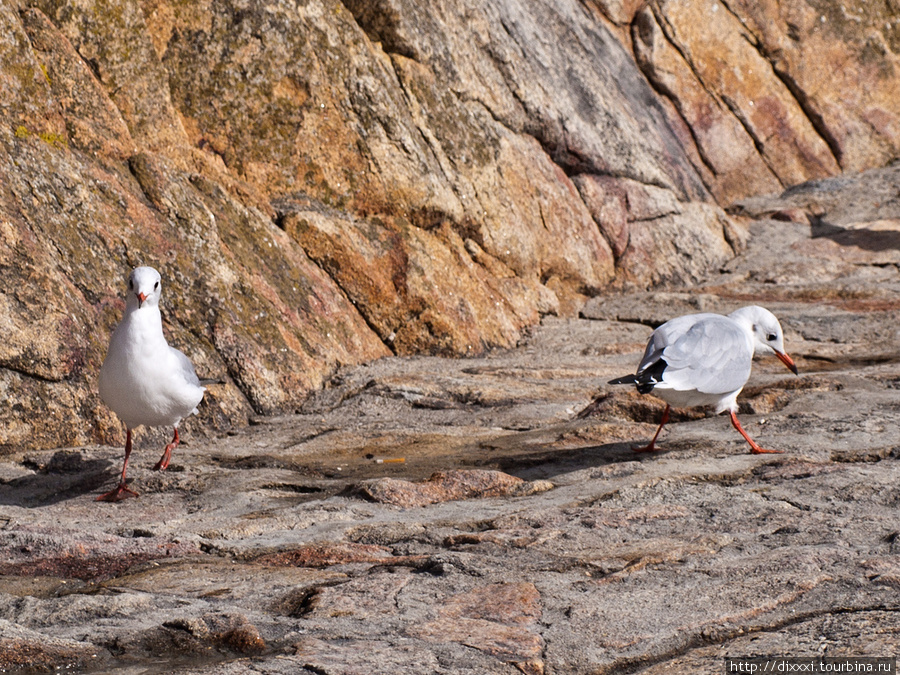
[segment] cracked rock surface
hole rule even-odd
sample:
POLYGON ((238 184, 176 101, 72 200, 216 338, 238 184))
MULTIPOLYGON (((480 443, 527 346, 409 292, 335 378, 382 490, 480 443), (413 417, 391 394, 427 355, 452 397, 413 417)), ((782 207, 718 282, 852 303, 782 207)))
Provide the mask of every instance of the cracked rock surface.
POLYGON ((466 359, 396 356, 340 371, 294 415, 256 418, 251 427, 217 439, 188 434, 166 473, 150 471, 159 449, 155 434, 139 435, 129 472, 139 497, 110 505, 93 499, 117 478, 122 449, 95 445, 15 452, 0 459, 0 670, 8 672, 237 673, 661 673, 719 672, 725 655, 891 656, 900 642, 900 387, 898 247, 882 244, 898 231, 892 204, 897 168, 877 172, 801 186, 784 194, 741 203, 751 234, 746 252, 695 286, 596 297, 574 319, 548 318, 513 348, 466 359), (799 378, 773 359, 757 360, 738 413, 750 435, 780 454, 753 456, 726 419, 699 410, 679 411, 660 438, 660 453, 636 456, 631 449, 651 436, 663 406, 654 398, 604 383, 635 368, 652 327, 681 312, 730 310, 753 301, 767 306, 780 317, 799 378))

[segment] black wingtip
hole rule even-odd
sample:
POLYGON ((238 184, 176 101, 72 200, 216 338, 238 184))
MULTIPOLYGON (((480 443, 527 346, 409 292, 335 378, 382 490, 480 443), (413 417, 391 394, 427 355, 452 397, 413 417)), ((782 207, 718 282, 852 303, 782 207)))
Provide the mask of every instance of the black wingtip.
POLYGON ((608 384, 635 384, 638 392, 642 394, 650 393, 657 384, 662 381, 663 373, 668 365, 665 360, 660 358, 636 374, 620 377, 609 381, 608 384))
POLYGON ((624 376, 610 380, 607 384, 634 384, 638 382, 637 376, 633 374, 631 375, 624 376))

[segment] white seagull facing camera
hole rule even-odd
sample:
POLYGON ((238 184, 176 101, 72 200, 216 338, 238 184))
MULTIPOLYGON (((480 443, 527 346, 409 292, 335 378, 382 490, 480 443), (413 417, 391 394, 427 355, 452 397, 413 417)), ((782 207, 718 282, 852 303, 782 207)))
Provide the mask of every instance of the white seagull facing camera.
POLYGON ((733 425, 750 445, 752 454, 780 452, 761 448, 742 428, 736 416, 737 406, 736 399, 749 378, 754 354, 774 354, 796 375, 797 367, 784 350, 783 331, 777 318, 770 311, 758 306, 749 306, 739 309, 727 316, 708 313, 692 314, 675 318, 659 326, 651 335, 636 374, 614 379, 608 384, 635 384, 639 393, 653 393, 667 403, 658 429, 647 447, 635 448, 635 452, 651 452, 662 429, 668 420, 671 407, 715 406, 716 415, 728 409, 733 425))
POLYGON ((111 337, 107 355, 99 373, 99 393, 104 402, 126 426, 125 456, 120 483, 115 489, 98 497, 98 501, 115 502, 138 494, 126 485, 126 471, 132 448, 132 430, 141 425, 174 427, 174 437, 153 469, 164 470, 168 467, 172 452, 179 442, 178 425, 185 416, 196 412, 205 390, 201 385, 190 360, 180 351, 169 346, 163 334, 159 304, 161 293, 161 276, 154 268, 137 266, 129 275, 125 314, 111 337))

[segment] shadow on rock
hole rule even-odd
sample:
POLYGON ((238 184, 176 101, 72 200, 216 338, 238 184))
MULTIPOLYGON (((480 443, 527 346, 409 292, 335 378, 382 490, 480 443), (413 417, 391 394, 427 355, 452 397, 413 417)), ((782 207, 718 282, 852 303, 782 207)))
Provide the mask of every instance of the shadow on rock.
POLYGON ((45 463, 26 457, 22 464, 36 472, 6 482, 0 492, 0 504, 33 508, 54 504, 97 491, 103 486, 114 481, 115 477, 109 470, 118 464, 105 459, 94 459, 86 460, 79 452, 65 451, 58 451, 45 463))
POLYGON ((553 480, 554 477, 578 471, 602 469, 616 465, 626 466, 635 465, 645 459, 663 455, 667 450, 676 448, 666 448, 650 455, 644 455, 633 452, 633 448, 642 444, 642 438, 637 436, 631 441, 607 443, 600 445, 581 445, 577 447, 561 448, 545 448, 542 452, 516 458, 506 457, 497 464, 501 470, 525 481, 537 482, 543 480, 553 480))
POLYGON ((890 250, 900 250, 900 231, 893 229, 873 229, 867 228, 849 229, 831 224, 821 219, 813 217, 811 221, 811 231, 813 239, 823 238, 828 239, 841 246, 850 246, 870 251, 879 252, 890 250))

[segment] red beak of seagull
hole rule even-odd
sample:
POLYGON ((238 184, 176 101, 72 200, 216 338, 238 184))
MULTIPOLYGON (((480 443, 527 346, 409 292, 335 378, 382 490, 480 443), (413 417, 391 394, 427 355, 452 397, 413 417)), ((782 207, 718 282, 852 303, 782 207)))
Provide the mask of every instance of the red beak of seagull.
POLYGON ((778 352, 776 351, 775 353, 778 359, 782 361, 788 369, 789 368, 794 374, 798 374, 798 370, 794 362, 786 353, 778 352))
MULTIPOLYGON (((146 301, 147 297, 143 292, 141 292, 137 294, 137 295, 139 302, 139 308, 141 307, 144 301, 146 301)), ((796 373, 796 369, 794 369, 795 371, 796 373)), ((781 357, 781 355, 778 356, 781 357)))

